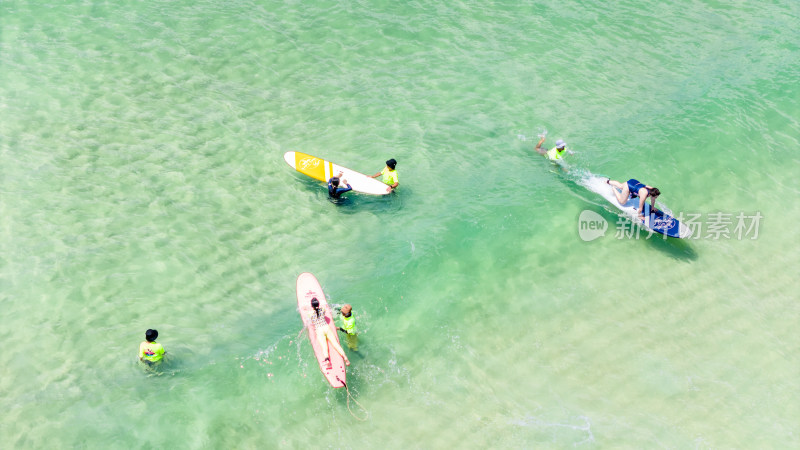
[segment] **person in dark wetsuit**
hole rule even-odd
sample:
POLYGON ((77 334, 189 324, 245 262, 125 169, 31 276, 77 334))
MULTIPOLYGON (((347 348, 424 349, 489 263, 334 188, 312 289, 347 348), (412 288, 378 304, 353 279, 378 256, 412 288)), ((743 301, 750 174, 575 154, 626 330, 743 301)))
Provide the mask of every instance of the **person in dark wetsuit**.
POLYGON ((644 219, 642 211, 646 200, 649 196, 651 203, 651 213, 656 212, 655 201, 661 193, 658 188, 646 185, 635 179, 629 179, 625 184, 617 181, 608 179, 606 183, 614 187, 614 193, 620 205, 624 205, 630 198, 639 198, 639 205, 637 209, 637 213, 640 218, 644 219))
POLYGON ((330 197, 336 199, 340 198, 342 194, 351 190, 352 188, 345 179, 341 179, 341 177, 344 174, 340 171, 337 177, 333 177, 328 180, 328 191, 330 197), (338 187, 342 185, 347 187, 338 187))

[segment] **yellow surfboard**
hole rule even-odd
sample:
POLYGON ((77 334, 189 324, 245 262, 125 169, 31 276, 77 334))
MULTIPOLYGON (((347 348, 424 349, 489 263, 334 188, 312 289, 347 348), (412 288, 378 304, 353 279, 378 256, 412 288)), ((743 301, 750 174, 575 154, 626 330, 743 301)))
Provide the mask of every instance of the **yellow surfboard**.
POLYGON ((353 189, 358 192, 376 195, 385 195, 391 193, 391 187, 376 179, 371 178, 366 175, 311 155, 300 152, 289 151, 284 154, 284 159, 288 165, 303 174, 320 181, 325 182, 332 177, 337 175, 342 172, 342 178, 346 179, 353 189))

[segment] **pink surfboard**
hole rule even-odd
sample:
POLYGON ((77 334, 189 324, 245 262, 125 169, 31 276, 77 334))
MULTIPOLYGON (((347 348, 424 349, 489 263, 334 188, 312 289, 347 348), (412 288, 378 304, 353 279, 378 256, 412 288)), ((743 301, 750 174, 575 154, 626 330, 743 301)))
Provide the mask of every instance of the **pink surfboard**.
POLYGON ((320 304, 320 308, 324 308, 326 320, 338 343, 339 341, 332 315, 319 282, 311 273, 302 273, 297 280, 297 293, 298 309, 307 332, 320 369, 331 386, 335 388, 345 387, 346 379, 346 367, 343 357, 326 341, 332 368, 328 369, 324 359, 323 351, 320 345, 310 316, 313 312, 311 305, 311 298, 316 297, 320 304))

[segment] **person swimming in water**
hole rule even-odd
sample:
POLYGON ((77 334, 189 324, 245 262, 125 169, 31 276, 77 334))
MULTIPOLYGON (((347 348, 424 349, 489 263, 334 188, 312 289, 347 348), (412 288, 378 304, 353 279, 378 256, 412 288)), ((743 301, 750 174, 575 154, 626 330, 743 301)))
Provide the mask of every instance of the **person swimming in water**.
POLYGON ((536 144, 535 150, 540 154, 548 158, 549 160, 554 161, 562 160, 567 153, 566 144, 562 139, 558 139, 554 148, 547 150, 542 149, 542 145, 545 140, 545 136, 541 136, 540 141, 536 144))
POLYGON ((647 198, 650 198, 651 204, 651 213, 656 212, 655 201, 660 195, 659 189, 655 187, 646 185, 635 179, 629 179, 625 184, 611 179, 607 179, 606 183, 615 188, 614 193, 620 205, 624 205, 630 198, 639 198, 639 205, 637 209, 637 216, 643 220, 645 219, 642 212, 647 198))
POLYGON ((334 333, 331 329, 326 320, 325 309, 320 307, 319 301, 315 296, 311 300, 311 305, 313 309, 309 316, 314 327, 319 344, 324 356, 324 361, 328 369, 332 368, 328 346, 328 341, 336 351, 342 356, 347 366, 349 366, 350 362, 338 342, 334 333))

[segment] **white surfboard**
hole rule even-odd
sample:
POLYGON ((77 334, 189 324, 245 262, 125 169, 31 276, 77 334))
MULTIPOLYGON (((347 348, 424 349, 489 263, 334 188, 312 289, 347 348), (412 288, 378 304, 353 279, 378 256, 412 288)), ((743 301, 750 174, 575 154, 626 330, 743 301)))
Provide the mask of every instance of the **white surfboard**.
POLYGON ((288 165, 301 173, 318 180, 326 183, 331 177, 336 176, 341 172, 343 173, 342 178, 348 182, 355 192, 377 195, 385 195, 391 193, 391 187, 378 180, 353 170, 330 162, 317 157, 300 152, 289 151, 284 154, 284 159, 288 165))

